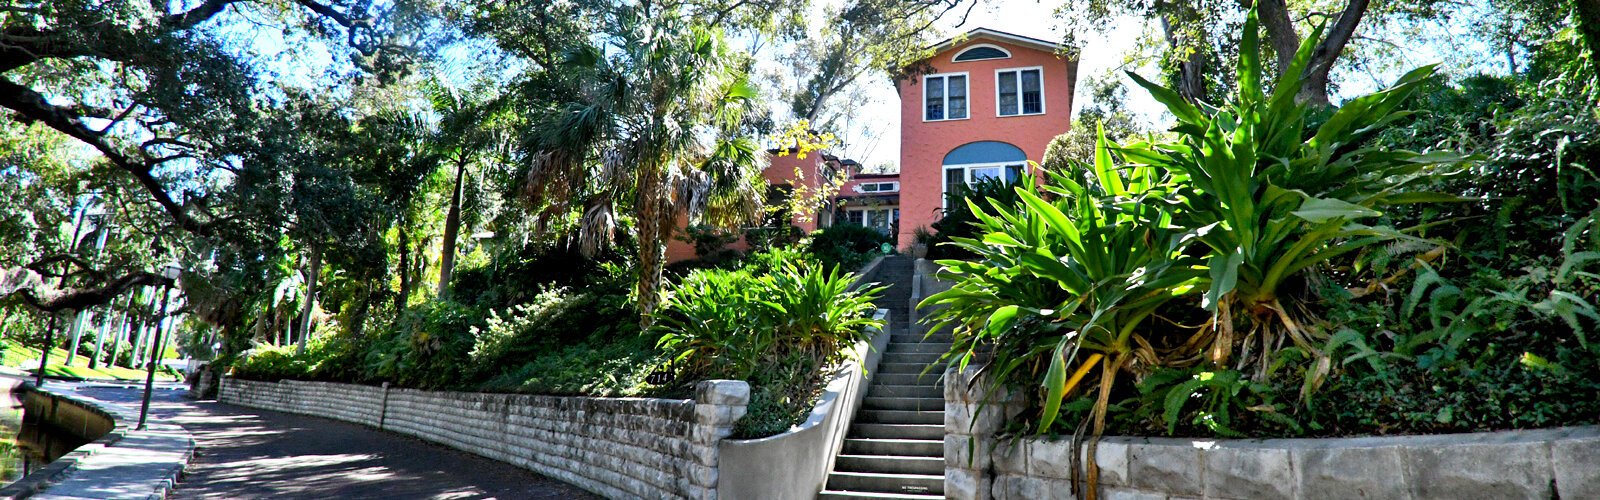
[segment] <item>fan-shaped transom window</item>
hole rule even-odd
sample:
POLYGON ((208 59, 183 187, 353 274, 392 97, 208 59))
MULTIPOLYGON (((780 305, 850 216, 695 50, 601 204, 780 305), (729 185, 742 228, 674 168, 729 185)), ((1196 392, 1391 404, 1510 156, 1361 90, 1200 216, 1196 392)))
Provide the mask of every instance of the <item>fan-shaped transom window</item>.
POLYGON ((975 45, 964 50, 956 55, 952 61, 959 62, 1009 58, 1011 54, 1003 49, 992 45, 975 45))

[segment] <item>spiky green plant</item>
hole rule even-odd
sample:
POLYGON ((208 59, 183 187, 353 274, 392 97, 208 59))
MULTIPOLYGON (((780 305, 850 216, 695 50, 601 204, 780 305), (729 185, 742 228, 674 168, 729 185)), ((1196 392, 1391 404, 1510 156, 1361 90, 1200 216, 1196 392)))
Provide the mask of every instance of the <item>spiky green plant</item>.
POLYGON ((1402 204, 1456 201, 1456 196, 1416 190, 1466 159, 1449 153, 1424 154, 1367 147, 1366 143, 1386 126, 1412 113, 1400 107, 1436 70, 1430 65, 1409 72, 1387 90, 1348 100, 1313 130, 1306 125, 1314 110, 1294 99, 1302 74, 1323 30, 1319 27, 1305 41, 1269 95, 1263 88, 1257 20, 1253 10, 1245 24, 1238 69, 1239 87, 1237 102, 1219 109, 1208 109, 1182 99, 1178 93, 1132 75, 1177 117, 1177 141, 1154 144, 1137 144, 1114 149, 1133 168, 1148 167, 1170 172, 1174 182, 1174 221, 1207 248, 1208 286, 1202 302, 1213 318, 1207 358, 1216 365, 1259 363, 1258 376, 1265 377, 1272 353, 1284 347, 1285 338, 1317 360, 1305 377, 1304 393, 1313 392, 1330 370, 1330 360, 1319 351, 1314 315, 1286 292, 1286 285, 1320 264, 1377 243, 1415 237, 1382 223, 1385 207, 1402 204))

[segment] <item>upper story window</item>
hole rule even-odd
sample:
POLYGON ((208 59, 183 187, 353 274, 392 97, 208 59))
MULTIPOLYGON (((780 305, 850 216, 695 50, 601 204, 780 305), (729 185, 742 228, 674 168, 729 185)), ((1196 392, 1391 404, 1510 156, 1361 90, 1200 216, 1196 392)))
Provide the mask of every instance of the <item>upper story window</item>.
POLYGON ((899 190, 898 182, 875 182, 873 183, 862 183, 857 186, 857 190, 862 193, 873 193, 896 192, 899 190))
POLYGON ((924 76, 924 121, 934 121, 964 119, 968 117, 968 85, 966 73, 952 73, 924 76))
POLYGON ((1012 116, 1042 114, 1045 109, 1042 91, 1042 68, 1022 68, 997 71, 997 112, 999 116, 1012 116))
POLYGON ((1003 49, 993 45, 981 44, 972 46, 955 55, 953 59, 954 62, 961 62, 994 59, 1005 59, 1010 57, 1010 53, 1003 49))

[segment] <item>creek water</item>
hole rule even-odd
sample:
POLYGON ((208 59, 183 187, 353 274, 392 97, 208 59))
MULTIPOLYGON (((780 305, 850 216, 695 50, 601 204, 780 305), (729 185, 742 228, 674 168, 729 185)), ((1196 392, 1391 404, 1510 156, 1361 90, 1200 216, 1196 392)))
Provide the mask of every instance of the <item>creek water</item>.
POLYGON ((88 442, 82 439, 40 423, 38 416, 28 416, 23 403, 21 393, 8 392, 0 394, 0 486, 12 483, 88 442))

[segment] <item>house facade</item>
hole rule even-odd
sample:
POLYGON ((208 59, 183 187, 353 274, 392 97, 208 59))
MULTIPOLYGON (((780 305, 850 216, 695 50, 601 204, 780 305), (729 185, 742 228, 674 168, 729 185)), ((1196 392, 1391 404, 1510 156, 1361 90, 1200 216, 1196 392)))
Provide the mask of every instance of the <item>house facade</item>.
MULTIPOLYGON (((791 214, 790 223, 806 233, 837 224, 856 224, 871 227, 894 236, 901 249, 911 245, 918 228, 928 228, 943 216, 947 195, 955 185, 996 177, 1013 180, 1022 175, 1039 175, 1029 170, 1028 161, 1040 162, 1051 139, 1069 130, 1078 61, 1059 54, 1060 44, 984 28, 979 28, 934 45, 934 55, 914 67, 919 71, 896 82, 901 104, 901 141, 898 173, 863 173, 859 163, 827 154, 813 154, 803 158, 777 150, 769 151, 770 163, 763 173, 767 183, 783 192, 813 190, 838 172, 846 172, 849 178, 830 201, 813 214, 791 214)), ((668 262, 695 258, 693 245, 675 240, 668 245, 668 262)), ((728 247, 737 251, 746 249, 741 239, 728 247)), ((687 220, 679 221, 680 234, 687 220)))
POLYGON ((992 177, 1014 178, 1029 173, 1027 161, 1041 161, 1049 141, 1069 130, 1078 61, 1059 55, 1060 44, 982 28, 934 45, 935 54, 922 65, 922 72, 896 82, 901 102, 900 221, 897 232, 900 247, 911 244, 915 230, 928 227, 942 217, 946 193, 955 185, 992 177))

